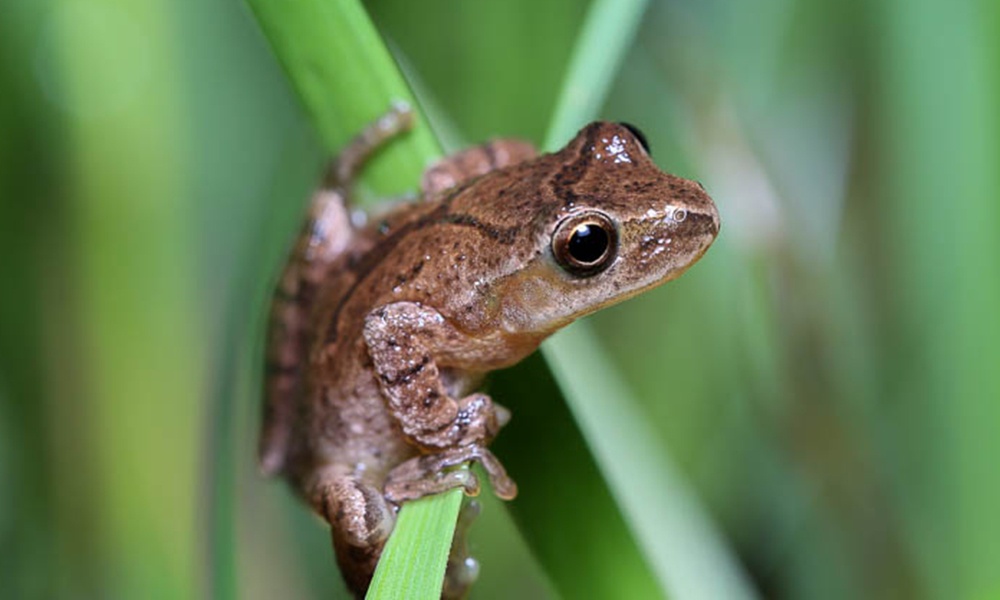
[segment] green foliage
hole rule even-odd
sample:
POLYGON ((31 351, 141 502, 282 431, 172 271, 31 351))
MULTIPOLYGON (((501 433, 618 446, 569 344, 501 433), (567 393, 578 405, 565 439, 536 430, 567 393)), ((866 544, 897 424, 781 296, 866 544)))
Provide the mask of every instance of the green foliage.
POLYGON ((407 504, 401 512, 397 525, 384 550, 370 588, 366 597, 373 600, 400 598, 404 597, 416 600, 434 600, 440 598, 445 569, 458 512, 462 502, 462 493, 458 490, 407 504))

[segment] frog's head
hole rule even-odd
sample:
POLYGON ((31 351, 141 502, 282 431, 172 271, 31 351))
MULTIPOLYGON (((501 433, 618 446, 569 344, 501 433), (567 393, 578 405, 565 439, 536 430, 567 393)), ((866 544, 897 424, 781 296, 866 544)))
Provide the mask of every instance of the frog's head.
POLYGON ((634 126, 597 121, 584 128, 562 151, 544 158, 552 162, 552 175, 545 195, 548 208, 536 223, 535 236, 540 252, 513 285, 513 302, 508 305, 507 324, 514 329, 551 332, 574 319, 623 300, 680 276, 705 253, 718 234, 720 222, 714 203, 699 183, 662 172, 652 161, 643 135, 634 126))

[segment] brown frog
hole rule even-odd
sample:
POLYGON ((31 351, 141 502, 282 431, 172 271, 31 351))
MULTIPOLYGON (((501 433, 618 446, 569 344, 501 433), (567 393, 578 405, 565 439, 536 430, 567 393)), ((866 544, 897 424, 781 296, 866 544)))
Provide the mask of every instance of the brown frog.
MULTIPOLYGON (((410 126, 411 112, 400 105, 363 131, 332 164, 310 206, 308 219, 284 271, 273 302, 268 344, 265 410, 259 460, 265 474, 282 474, 330 525, 340 570, 353 592, 363 595, 402 502, 460 487, 473 496, 480 487, 473 471, 452 468, 473 461, 482 465, 498 498, 513 499, 518 489, 487 446, 509 419, 509 412, 475 389, 486 373, 515 364, 535 350, 544 338, 576 319, 679 276, 703 255, 720 230, 717 209, 700 184, 661 172, 652 161, 642 135, 630 125, 602 122, 588 124, 560 152, 538 155, 527 142, 496 140, 446 158, 425 172, 419 201, 397 205, 363 223, 348 209, 350 190, 360 166, 375 149, 410 126)), ((451 595, 461 595, 469 574, 454 573, 463 561, 450 563, 451 595)))

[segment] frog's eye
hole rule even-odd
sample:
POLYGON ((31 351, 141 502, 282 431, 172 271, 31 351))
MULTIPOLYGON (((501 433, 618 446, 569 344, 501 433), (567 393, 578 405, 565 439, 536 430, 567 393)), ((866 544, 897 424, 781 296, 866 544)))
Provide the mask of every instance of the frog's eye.
POLYGON ((646 137, 643 132, 633 125, 625 122, 622 122, 618 124, 629 130, 639 142, 647 154, 651 155, 650 148, 646 137))
POLYGON ((583 277, 594 275, 606 269, 614 260, 617 252, 618 240, 617 230, 611 220, 603 213, 593 211, 567 217, 557 227, 552 240, 552 250, 558 264, 572 275, 583 277))

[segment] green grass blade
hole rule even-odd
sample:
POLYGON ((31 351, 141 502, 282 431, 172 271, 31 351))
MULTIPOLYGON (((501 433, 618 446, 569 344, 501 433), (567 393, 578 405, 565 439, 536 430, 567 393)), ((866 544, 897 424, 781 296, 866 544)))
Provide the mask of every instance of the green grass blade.
POLYGON ((602 105, 620 64, 634 37, 641 18, 648 4, 647 0, 595 0, 589 10, 573 51, 552 119, 545 138, 544 148, 548 150, 556 149, 567 140, 589 119, 594 117, 602 105))
POLYGON ((619 505, 588 448, 588 444, 568 407, 568 402, 541 354, 536 353, 512 368, 496 374, 491 380, 489 391, 499 401, 510 404, 515 417, 492 445, 522 489, 521 494, 508 506, 523 535, 562 598, 613 600, 620 598, 657 598, 662 596, 662 590, 647 561, 630 533, 619 505))
MULTIPOLYGON (((60 172, 60 211, 69 215, 70 227, 62 233, 67 243, 60 261, 68 272, 57 312, 71 324, 59 345, 61 360, 72 366, 71 379, 60 383, 73 399, 59 408, 73 417, 56 417, 51 434, 69 449, 60 483, 85 473, 89 494, 76 487, 61 488, 57 520, 66 530, 87 522, 101 525, 86 531, 85 544, 101 588, 93 596, 185 598, 196 596, 196 566, 189 553, 195 544, 197 510, 195 504, 201 385, 204 378, 203 346, 206 324, 198 307, 198 289, 190 276, 196 261, 189 242, 191 215, 184 184, 186 135, 183 97, 178 91, 178 43, 167 18, 169 1, 135 3, 127 11, 110 3, 53 3, 38 44, 38 78, 58 93, 50 98, 66 118, 60 172)), ((51 577, 63 575, 56 557, 48 557, 51 577)))
POLYGON ((370 599, 411 598, 415 600, 437 600, 440 596, 450 544, 462 500, 462 491, 457 490, 405 505, 396 529, 387 543, 366 598, 370 599))
MULTIPOLYGON (((398 69, 360 3, 353 0, 249 0, 275 52, 331 152, 343 145, 351 136, 380 115, 393 101, 404 100, 416 104, 398 69)), ((398 598, 402 589, 412 598, 438 598, 440 593, 446 561, 461 501, 462 491, 455 491, 409 503, 403 507, 367 598, 398 598)), ((380 194, 396 194, 412 189, 426 166, 440 155, 440 148, 430 131, 426 119, 417 118, 414 130, 389 146, 372 164, 364 181, 380 194)))
POLYGON ((885 83, 880 111, 888 117, 879 126, 887 203, 882 208, 887 237, 893 241, 890 289, 907 290, 905 295, 892 296, 892 317, 900 331, 908 332, 904 351, 893 356, 898 410, 912 429, 901 472, 921 473, 922 479, 907 478, 899 494, 926 585, 937 597, 1000 598, 1000 571, 996 568, 1000 541, 997 426, 1000 421, 1000 372, 997 368, 1000 290, 1000 210, 997 201, 1000 120, 996 109, 1000 93, 997 65, 996 21, 970 3, 955 5, 895 1, 881 13, 887 51, 880 69, 885 83), (954 198, 942 213, 942 198, 954 198), (932 246, 927 240, 947 241, 932 246))
MULTIPOLYGON (((327 147, 332 152, 338 150, 353 135, 384 112, 393 100, 404 100, 414 104, 413 96, 361 4, 355 0, 248 0, 275 52, 327 147)), ((441 155, 441 151, 425 120, 419 118, 413 131, 392 144, 371 164, 364 181, 381 195, 396 194, 413 189, 427 164, 441 155)))
POLYGON ((686 599, 705 598, 753 598, 755 594, 712 524, 669 460, 669 455, 643 417, 637 403, 601 348, 599 340, 583 322, 566 329, 547 343, 543 350, 558 382, 570 400, 569 405, 632 532, 661 584, 673 597, 686 599))
POLYGON ((244 325, 246 316, 243 310, 238 310, 235 302, 231 302, 220 339, 225 346, 213 353, 220 360, 213 371, 216 375, 212 397, 213 402, 208 415, 204 446, 215 459, 206 461, 201 474, 201 500, 206 528, 210 533, 202 549, 205 565, 202 584, 207 596, 221 600, 237 598, 236 543, 236 525, 235 520, 237 459, 235 449, 236 390, 239 376, 245 374, 236 370, 242 354, 238 349, 246 342, 244 325))

